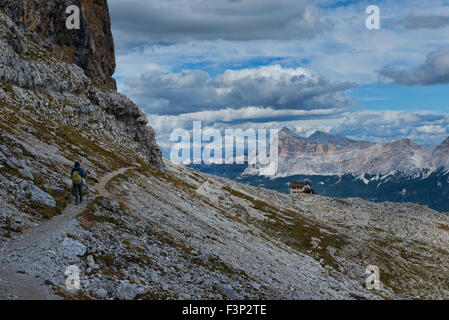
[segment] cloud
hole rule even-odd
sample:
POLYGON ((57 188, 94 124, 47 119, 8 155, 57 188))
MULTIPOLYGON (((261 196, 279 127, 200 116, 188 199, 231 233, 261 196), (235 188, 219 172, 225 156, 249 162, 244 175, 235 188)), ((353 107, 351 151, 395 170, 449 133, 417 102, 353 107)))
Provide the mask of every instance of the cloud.
POLYGON ((339 124, 335 125, 330 131, 332 133, 347 136, 359 140, 363 140, 377 142, 384 142, 407 138, 411 139, 420 144, 425 145, 440 144, 449 134, 449 115, 425 113, 415 113, 407 111, 382 111, 380 112, 366 111, 362 112, 346 113, 339 124))
POLYGON ((424 125, 419 127, 418 128, 417 126, 416 131, 421 133, 436 134, 447 134, 447 129, 444 127, 440 125, 424 125))
POLYGON ((228 108, 237 109, 250 106, 269 107, 276 110, 287 109, 304 110, 342 108, 348 105, 351 101, 343 94, 355 85, 348 82, 330 82, 311 70, 302 68, 283 68, 279 64, 265 67, 249 68, 238 70, 228 70, 214 77, 210 77, 206 72, 199 70, 188 70, 177 73, 163 73, 157 70, 153 70, 145 73, 137 80, 128 80, 123 90, 138 102, 148 114, 170 115, 228 108))
POLYGON ((387 66, 380 70, 380 74, 388 78, 391 78, 397 84, 410 86, 415 85, 428 85, 445 83, 449 83, 449 48, 444 48, 432 52, 427 55, 426 62, 420 66, 415 68, 400 70, 387 66))
POLYGON ((187 114, 176 116, 163 115, 165 116, 152 115, 148 116, 151 124, 156 129, 158 142, 164 149, 169 149, 171 145, 169 138, 172 131, 179 128, 191 130, 193 121, 202 120, 202 129, 211 128, 223 131, 227 129, 280 129, 286 126, 292 129, 301 136, 309 136, 317 130, 323 131, 361 141, 380 142, 390 142, 396 140, 408 138, 423 146, 438 145, 449 136, 449 115, 429 113, 417 113, 406 111, 375 111, 341 112, 341 110, 314 110, 308 111, 286 110, 264 110, 254 107, 250 107, 239 110, 220 110, 212 112, 206 112, 187 114), (254 122, 253 118, 262 112, 269 114, 264 123, 254 122), (288 118, 275 120, 279 113, 292 115, 288 118), (235 120, 240 118, 246 120, 241 122, 235 120))
POLYGON ((259 17, 269 8, 273 12, 273 18, 284 13, 293 19, 301 19, 293 7, 300 6, 310 6, 317 23, 307 23, 315 36, 310 38, 304 38, 308 29, 294 27, 285 29, 271 27, 262 17, 260 21, 245 20, 248 26, 240 26, 236 23, 236 34, 224 36, 228 29, 219 24, 220 17, 226 14, 218 8, 229 6, 228 1, 206 1, 203 8, 199 8, 196 15, 191 12, 187 15, 193 20, 192 24, 182 22, 184 18, 176 19, 172 16, 185 11, 186 7, 199 7, 198 1, 164 0, 155 1, 134 0, 128 1, 110 0, 111 15, 118 60, 116 76, 121 76, 150 61, 172 72, 188 69, 201 69, 213 74, 224 71, 228 68, 234 69, 254 65, 266 65, 277 62, 289 67, 306 66, 324 75, 329 79, 367 84, 378 81, 377 71, 390 64, 400 62, 412 66, 421 63, 429 51, 436 50, 443 43, 447 43, 447 30, 443 28, 435 29, 405 29, 401 23, 404 16, 449 16, 449 6, 445 6, 442 0, 411 0, 407 1, 383 0, 381 6, 381 30, 367 30, 365 25, 367 1, 316 1, 294 0, 273 1, 269 0, 243 0, 238 4, 246 9, 235 15, 237 20, 244 16, 259 17), (164 25, 151 28, 146 25, 158 23, 151 19, 158 9, 160 18, 166 20, 164 25), (189 31, 189 27, 201 22, 203 26, 193 33, 189 31), (134 12, 143 18, 128 17, 128 11, 134 12), (260 30, 259 36, 251 36, 250 30, 260 30), (206 23, 205 18, 212 14, 215 18, 206 23), (173 26, 183 23, 181 30, 173 26), (138 46, 138 50, 129 50, 138 46))
POLYGON ((436 29, 444 27, 449 25, 449 16, 433 15, 420 16, 414 15, 409 15, 402 19, 401 24, 407 29, 436 29))
POLYGON ((300 119, 309 125, 314 122, 318 122, 329 123, 341 117, 344 111, 339 109, 313 110, 275 110, 270 108, 252 107, 248 107, 237 110, 227 109, 212 111, 197 112, 178 115, 148 115, 149 124, 156 130, 158 144, 167 150, 172 145, 169 141, 170 133, 177 129, 181 129, 192 130, 193 121, 201 121, 202 129, 213 128, 224 132, 225 129, 241 129, 244 131, 247 129, 280 129, 284 126, 293 124, 300 119))
MULTIPOLYGON (((447 53, 440 46, 448 41, 444 17, 449 16, 447 0, 413 0, 407 1, 385 0, 381 3, 381 30, 367 30, 365 26, 367 1, 297 0, 216 0, 109 0, 117 55, 117 79, 119 90, 130 96, 145 109, 160 139, 172 128, 190 128, 192 120, 203 120, 206 124, 218 129, 224 126, 253 127, 282 127, 287 124, 309 134, 318 129, 371 141, 388 141, 408 136, 423 144, 436 144, 447 132, 447 117, 436 115, 434 120, 430 116, 413 113, 347 112, 346 107, 352 102, 345 96, 355 83, 372 84, 379 80, 379 73, 397 83, 408 85, 442 83, 448 82, 447 53), (409 68, 399 70, 398 63, 409 68), (262 71, 260 66, 272 65, 262 71)), ((402 98, 388 91, 379 95, 394 100, 389 103, 362 101, 358 104, 360 108, 370 105, 377 110, 382 108, 409 109, 418 107, 407 104, 412 98, 402 98)), ((442 104, 438 103, 441 112, 446 112, 442 104)))
POLYGON ((109 3, 115 35, 119 38, 120 46, 132 47, 141 44, 173 43, 194 40, 212 40, 219 39, 240 41, 245 40, 270 39, 299 39, 310 38, 322 32, 331 28, 330 22, 321 22, 318 10, 304 0, 284 0, 280 1, 264 0, 229 0, 221 1, 199 0, 126 0, 110 0, 109 3))

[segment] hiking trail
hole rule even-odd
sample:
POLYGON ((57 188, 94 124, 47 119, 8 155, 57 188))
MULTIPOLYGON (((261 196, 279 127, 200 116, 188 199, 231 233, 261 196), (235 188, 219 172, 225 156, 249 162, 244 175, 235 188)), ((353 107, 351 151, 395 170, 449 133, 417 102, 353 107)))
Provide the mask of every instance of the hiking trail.
MULTIPOLYGON (((75 218, 77 215, 85 210, 89 202, 93 201, 96 197, 95 195, 90 197, 81 205, 69 204, 60 215, 53 217, 51 220, 42 222, 42 224, 35 228, 30 230, 26 230, 23 238, 11 242, 0 251, 0 300, 5 299, 34 300, 58 300, 63 299, 59 296, 54 294, 52 290, 41 280, 45 279, 45 274, 36 274, 34 277, 23 270, 24 264, 15 264, 11 259, 15 257, 20 257, 21 261, 25 260, 31 266, 42 261, 36 260, 36 255, 51 254, 52 251, 47 249, 51 248, 54 239, 62 234, 67 233, 78 223, 75 218)), ((106 188, 107 183, 117 176, 136 167, 127 167, 112 172, 100 178, 96 188, 98 195, 106 197, 111 197, 106 188)))

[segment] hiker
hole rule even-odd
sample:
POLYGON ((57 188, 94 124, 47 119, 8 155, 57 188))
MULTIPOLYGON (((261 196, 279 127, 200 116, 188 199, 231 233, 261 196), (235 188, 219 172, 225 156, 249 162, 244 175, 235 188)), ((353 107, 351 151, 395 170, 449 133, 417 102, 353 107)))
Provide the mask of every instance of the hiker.
POLYGON ((72 169, 71 173, 71 177, 73 184, 73 190, 75 198, 75 204, 77 205, 83 201, 83 178, 86 178, 87 176, 85 172, 80 166, 80 162, 76 161, 75 163, 75 167, 72 169))

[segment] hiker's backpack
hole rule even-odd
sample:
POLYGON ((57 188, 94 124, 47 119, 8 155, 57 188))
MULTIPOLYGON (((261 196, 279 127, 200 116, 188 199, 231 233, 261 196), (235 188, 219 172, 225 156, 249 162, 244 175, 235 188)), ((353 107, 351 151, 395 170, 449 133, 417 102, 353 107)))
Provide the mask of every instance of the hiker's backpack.
POLYGON ((72 176, 72 180, 73 184, 74 184, 78 185, 82 183, 82 178, 79 172, 78 171, 74 171, 72 176))

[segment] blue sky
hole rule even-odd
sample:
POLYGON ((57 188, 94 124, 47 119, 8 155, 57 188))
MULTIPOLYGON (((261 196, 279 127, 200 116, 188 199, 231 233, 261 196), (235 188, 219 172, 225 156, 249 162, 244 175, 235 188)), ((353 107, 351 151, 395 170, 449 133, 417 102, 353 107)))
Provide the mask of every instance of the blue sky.
POLYGON ((119 90, 134 99, 147 113, 151 124, 156 130, 158 141, 163 147, 169 147, 168 138, 172 130, 179 128, 191 129, 193 120, 202 120, 205 126, 221 129, 232 127, 247 128, 280 128, 287 126, 304 136, 319 130, 370 141, 389 141, 408 137, 423 145, 439 144, 449 134, 449 0, 389 0, 377 1, 285 0, 281 1, 261 0, 109 0, 117 57, 117 69, 115 75, 119 90), (366 7, 373 4, 380 8, 381 30, 369 30, 365 27, 366 7))
POLYGON ((379 111, 386 110, 406 110, 416 112, 420 112, 425 111, 439 113, 448 113, 449 105, 449 86, 446 84, 441 84, 430 86, 415 86, 411 87, 403 86, 391 83, 385 83, 379 84, 369 84, 360 86, 351 91, 349 95, 355 99, 360 107, 367 110, 375 110, 379 111))

